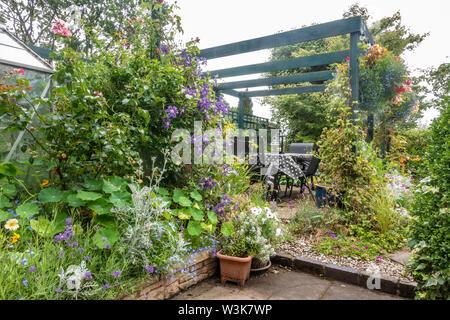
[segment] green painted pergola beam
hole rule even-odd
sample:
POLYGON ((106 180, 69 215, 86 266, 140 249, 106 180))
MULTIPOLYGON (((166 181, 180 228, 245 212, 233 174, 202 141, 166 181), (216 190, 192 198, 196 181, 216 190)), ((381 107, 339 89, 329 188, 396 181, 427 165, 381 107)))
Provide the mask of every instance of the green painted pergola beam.
POLYGON ((250 91, 242 92, 242 97, 246 98, 247 97, 257 97, 272 96, 292 94, 299 94, 317 92, 322 92, 326 89, 327 85, 316 85, 312 86, 306 86, 289 88, 277 89, 266 90, 250 91))
POLYGON ((211 75, 212 77, 217 76, 220 78, 231 77, 251 74, 272 72, 314 66, 327 65, 332 63, 341 62, 351 55, 349 50, 345 50, 343 51, 339 51, 328 53, 283 60, 236 67, 205 72, 205 74, 211 75))
POLYGON ((246 88, 264 86, 268 86, 284 84, 293 84, 305 82, 319 81, 323 81, 332 79, 333 77, 332 71, 321 71, 317 72, 312 72, 293 75, 287 76, 275 77, 259 79, 239 81, 233 82, 223 83, 218 86, 218 90, 224 90, 242 88, 246 88))
POLYGON ((362 19, 358 16, 315 25, 298 29, 253 39, 214 47, 201 50, 200 55, 201 56, 207 59, 212 59, 250 52, 304 42, 314 40, 326 38, 354 32, 359 32, 361 29, 362 19))
POLYGON ((238 99, 241 95, 242 94, 238 91, 229 89, 227 90, 217 89, 217 91, 221 93, 230 95, 234 97, 238 97, 238 99))

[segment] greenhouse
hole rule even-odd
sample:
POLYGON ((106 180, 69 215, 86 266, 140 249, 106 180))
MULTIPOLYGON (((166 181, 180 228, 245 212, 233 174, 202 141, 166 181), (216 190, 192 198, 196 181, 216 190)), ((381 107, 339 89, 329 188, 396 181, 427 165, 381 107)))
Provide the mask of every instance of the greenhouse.
MULTIPOLYGON (((33 51, 11 33, 7 31, 6 27, 0 25, 0 73, 9 70, 20 74, 28 79, 30 88, 30 97, 44 97, 46 96, 51 84, 50 78, 54 71, 51 65, 33 51)), ((34 166, 32 170, 30 166, 33 161, 32 156, 23 152, 23 145, 28 143, 30 140, 29 134, 24 131, 16 132, 3 132, 3 129, 7 127, 8 119, 7 115, 0 115, 0 160, 5 162, 14 161, 21 163, 21 167, 26 173, 25 180, 30 184, 32 175, 39 174, 39 166, 34 166)), ((37 119, 32 115, 33 120, 32 124, 39 125, 37 119)), ((22 105, 27 106, 26 100, 22 105)))

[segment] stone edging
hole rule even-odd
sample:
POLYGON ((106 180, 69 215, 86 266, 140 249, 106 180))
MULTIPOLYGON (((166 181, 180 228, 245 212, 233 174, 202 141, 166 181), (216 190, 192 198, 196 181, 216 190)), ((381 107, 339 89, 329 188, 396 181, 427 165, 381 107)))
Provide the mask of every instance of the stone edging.
MULTIPOLYGON (((344 282, 367 288, 367 281, 371 275, 364 271, 359 271, 353 268, 335 265, 336 264, 327 264, 314 260, 301 257, 295 257, 288 255, 279 253, 270 259, 273 263, 285 266, 298 270, 344 282)), ((414 298, 415 294, 414 291, 417 285, 415 282, 408 282, 398 279, 386 276, 387 275, 381 275, 380 280, 380 289, 377 290, 387 293, 407 298, 414 298)))
POLYGON ((194 285, 216 274, 218 265, 214 250, 206 250, 192 257, 194 258, 193 262, 185 267, 194 267, 194 271, 196 275, 195 280, 188 276, 180 273, 174 275, 172 279, 158 279, 150 280, 139 285, 133 294, 123 296, 118 298, 121 300, 163 300, 168 299, 194 285))

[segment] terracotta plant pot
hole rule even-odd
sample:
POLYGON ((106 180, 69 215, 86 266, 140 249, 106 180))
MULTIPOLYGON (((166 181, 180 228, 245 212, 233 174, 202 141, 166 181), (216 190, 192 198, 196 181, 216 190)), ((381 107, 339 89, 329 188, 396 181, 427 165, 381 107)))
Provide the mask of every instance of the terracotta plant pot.
POLYGON ((228 281, 236 282, 242 287, 244 286, 245 282, 249 277, 252 258, 252 256, 247 257, 243 258, 231 256, 223 255, 221 249, 217 254, 218 259, 219 257, 220 265, 221 283, 224 284, 228 281))

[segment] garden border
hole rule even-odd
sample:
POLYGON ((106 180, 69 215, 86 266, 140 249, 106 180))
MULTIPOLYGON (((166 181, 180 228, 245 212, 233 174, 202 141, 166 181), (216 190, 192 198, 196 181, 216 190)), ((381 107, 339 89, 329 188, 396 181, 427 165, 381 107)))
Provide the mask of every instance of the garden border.
MULTIPOLYGON (((293 269, 313 274, 317 276, 321 276, 335 280, 344 282, 363 287, 369 290, 367 287, 367 280, 371 275, 364 271, 360 271, 356 269, 332 264, 328 264, 307 258, 296 256, 296 257, 286 254, 278 253, 271 258, 272 263, 292 268, 293 269)), ((393 278, 385 275, 381 275, 380 280, 380 289, 375 290, 407 298, 414 298, 415 294, 415 289, 418 283, 404 281, 399 278, 393 278)))
POLYGON ((131 294, 125 294, 117 298, 119 300, 167 300, 179 293, 200 282, 217 274, 218 265, 214 250, 210 249, 193 255, 194 261, 185 267, 194 267, 194 271, 196 275, 195 280, 188 276, 180 273, 175 274, 172 279, 161 279, 160 277, 138 284, 131 294))

